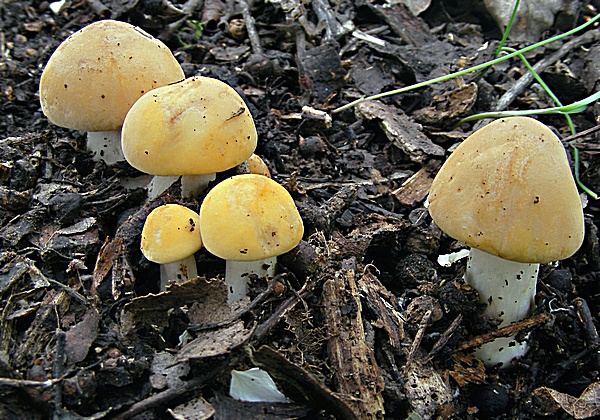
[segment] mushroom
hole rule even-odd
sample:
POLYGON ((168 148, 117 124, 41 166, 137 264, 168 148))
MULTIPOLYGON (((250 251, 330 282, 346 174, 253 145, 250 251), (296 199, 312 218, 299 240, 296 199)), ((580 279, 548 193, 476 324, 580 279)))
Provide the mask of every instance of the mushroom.
POLYGON ((198 276, 194 253, 202 247, 202 240, 199 231, 199 214, 186 207, 178 204, 166 204, 155 208, 148 216, 142 230, 141 248, 142 252, 147 259, 160 265, 161 291, 164 291, 169 281, 174 281, 179 284, 198 276))
POLYGON ((94 158, 110 164, 124 160, 120 144, 120 130, 127 112, 136 100, 145 93, 157 87, 167 85, 184 79, 184 72, 167 46, 135 26, 120 21, 103 20, 91 24, 76 32, 66 39, 51 56, 41 76, 39 93, 42 110, 53 124, 63 127, 88 132, 88 149, 95 153, 94 158))
POLYGON ((271 175, 268 167, 261 157, 253 153, 247 160, 248 170, 249 168, 250 173, 255 174, 262 175, 271 178, 271 175))
POLYGON ((182 175, 182 196, 187 197, 196 195, 215 177, 215 173, 232 168, 247 160, 253 153, 257 144, 257 135, 253 119, 245 103, 235 90, 223 82, 212 78, 196 76, 174 84, 156 89, 144 95, 132 106, 125 119, 122 135, 122 146, 126 160, 134 167, 145 173, 156 175, 149 192, 150 199, 156 197, 182 175), (159 177, 167 177, 164 181, 159 177))
POLYGON ((243 299, 247 294, 248 274, 255 274, 261 277, 274 277, 277 256, 286 253, 299 244, 304 231, 303 224, 294 202, 286 189, 271 179, 261 175, 245 174, 231 177, 217 184, 205 197, 200 210, 200 230, 205 248, 214 255, 226 260, 226 284, 228 288, 228 302, 232 303, 243 299))
MULTIPOLYGON (((514 117, 497 120, 470 135, 450 156, 435 177, 429 192, 429 211, 434 222, 447 234, 471 247, 464 281, 478 291, 481 302, 487 305, 484 314, 490 319, 499 319, 501 327, 527 317, 533 310, 539 264, 565 259, 575 253, 583 241, 584 223, 582 206, 563 145, 548 127, 530 117, 514 117)), ((517 343, 514 336, 498 339, 479 348, 475 354, 488 365, 508 365, 514 358, 523 356, 528 348, 526 343, 517 343)))

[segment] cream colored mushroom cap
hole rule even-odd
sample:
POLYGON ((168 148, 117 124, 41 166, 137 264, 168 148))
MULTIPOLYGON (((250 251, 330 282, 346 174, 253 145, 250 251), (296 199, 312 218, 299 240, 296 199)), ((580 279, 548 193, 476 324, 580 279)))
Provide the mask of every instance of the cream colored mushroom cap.
POLYGON ((200 211, 200 228, 205 248, 214 255, 227 260, 242 261, 254 261, 277 256, 289 251, 299 244, 304 232, 303 223, 293 200, 287 191, 275 181, 262 175, 244 174, 229 178, 216 185, 207 195, 202 204, 200 211))
POLYGON ((165 264, 183 260, 198 251, 202 246, 202 241, 199 229, 199 215, 187 207, 177 204, 167 204, 155 208, 148 216, 142 230, 141 251, 148 260, 161 264, 165 264))
POLYGON ((116 131, 122 126, 126 113, 137 99, 149 90, 181 80, 185 77, 181 67, 167 46, 135 26, 122 22, 111 20, 103 20, 94 23, 76 32, 64 41, 51 56, 42 74, 40 82, 40 100, 43 112, 52 123, 59 126, 84 131, 116 131))
POLYGON ((578 250, 583 240, 584 230, 583 210, 564 147, 550 129, 535 119, 524 117, 512 117, 497 120, 470 135, 449 157, 433 181, 429 195, 429 211, 435 223, 448 235, 473 247, 508 260, 526 263, 543 263, 567 258, 578 250))
POLYGON ((253 119, 245 103, 235 90, 228 85, 216 79, 198 76, 187 79, 179 83, 159 88, 147 93, 136 102, 126 116, 122 132, 122 145, 125 158, 132 166, 145 173, 164 176, 209 174, 224 171, 240 164, 250 157, 256 148, 257 135, 253 119))

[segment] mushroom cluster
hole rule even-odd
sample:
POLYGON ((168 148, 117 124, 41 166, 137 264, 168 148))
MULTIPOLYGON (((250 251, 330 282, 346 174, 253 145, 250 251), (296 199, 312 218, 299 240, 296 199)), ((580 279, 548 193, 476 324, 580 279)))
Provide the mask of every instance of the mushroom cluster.
POLYGON ((184 72, 167 46, 135 26, 115 20, 103 20, 91 24, 74 33, 61 44, 51 56, 43 71, 40 82, 39 93, 42 111, 53 124, 63 127, 88 132, 88 149, 94 152, 96 159, 103 159, 108 165, 123 160, 120 138, 120 130, 127 113, 136 100, 149 91, 184 79, 184 72))
MULTIPOLYGON (((303 233, 302 222, 292 199, 284 188, 271 179, 268 167, 254 152, 257 145, 257 134, 253 119, 244 101, 232 87, 216 79, 199 76, 187 78, 171 51, 161 42, 133 25, 113 20, 102 20, 85 27, 65 40, 52 55, 43 72, 40 83, 40 100, 43 112, 53 124, 88 132, 88 148, 108 164, 125 159, 132 167, 155 176, 149 187, 149 199, 155 198, 181 177, 182 197, 194 197, 215 178, 215 173, 226 171, 247 161, 250 175, 231 178, 217 185, 209 194, 202 207, 205 219, 202 224, 208 238, 210 251, 227 260, 227 279, 238 278, 231 288, 230 302, 246 296, 247 274, 274 275, 276 257, 298 245, 303 233)), ((169 281, 183 282, 198 276, 194 253, 204 245, 200 232, 200 216, 189 208, 176 204, 158 206, 147 217, 142 232, 141 249, 146 258, 160 265, 162 291, 169 281)))
MULTIPOLYGON (((524 117, 514 117, 497 120, 472 134, 451 154, 434 179, 429 194, 429 212, 434 222, 447 234, 471 247, 465 282, 478 291, 481 302, 486 305, 485 314, 488 318, 501 320, 500 327, 527 317, 533 310, 539 264, 565 259, 575 253, 583 242, 584 222, 582 206, 563 145, 550 129, 535 119, 524 117)), ((487 364, 507 366, 513 359, 524 355, 527 350, 526 342, 517 343, 515 337, 499 338, 478 348, 476 355, 487 364)))

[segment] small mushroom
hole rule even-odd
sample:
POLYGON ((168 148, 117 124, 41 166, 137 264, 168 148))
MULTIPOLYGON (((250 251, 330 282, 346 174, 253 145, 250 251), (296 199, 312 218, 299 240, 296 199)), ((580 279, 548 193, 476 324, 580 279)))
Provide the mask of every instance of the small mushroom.
POLYGON ((102 20, 91 24, 76 32, 66 39, 51 56, 41 76, 39 93, 42 110, 53 124, 63 127, 88 132, 88 149, 95 153, 94 158, 110 164, 124 160, 120 142, 120 130, 126 114, 136 100, 150 90, 182 80, 185 76, 183 70, 166 45, 135 26, 120 21, 102 20))
POLYGON ((155 208, 148 216, 142 229, 141 250, 145 257, 150 261, 160 264, 161 284, 161 291, 164 291, 169 281, 174 281, 179 284, 198 276, 196 262, 193 254, 202 248, 202 241, 199 229, 199 215, 187 207, 177 204, 167 204, 155 208))
POLYGON ((186 197, 196 195, 215 177, 215 173, 230 169, 247 160, 255 150, 257 143, 257 135, 253 119, 245 103, 235 90, 223 82, 212 78, 198 76, 148 92, 135 103, 125 118, 122 135, 122 146, 126 160, 134 167, 143 172, 156 176, 149 193, 150 198, 154 198, 171 185, 178 177, 182 176, 182 195, 186 197), (161 177, 167 178, 162 183, 161 177))
POLYGON ((248 168, 251 174, 262 175, 271 178, 270 170, 262 158, 255 154, 252 154, 247 160, 248 168))
MULTIPOLYGON (((429 194, 429 211, 435 223, 447 234, 471 247, 465 281, 478 291, 481 302, 486 304, 485 314, 488 318, 501 320, 500 327, 527 317, 533 310, 539 264, 564 259, 575 253, 583 241, 584 223, 582 206, 563 145, 550 129, 532 118, 513 117, 497 120, 475 132, 459 145, 442 167, 433 182, 429 194)), ((517 343, 514 337, 498 339, 479 348, 475 354, 486 364, 507 366, 513 358, 523 356, 527 350, 527 343, 517 343)))
POLYGON ((294 202, 287 190, 271 179, 261 175, 245 174, 231 177, 219 183, 208 193, 201 206, 200 213, 200 229, 205 248, 213 254, 226 260, 226 284, 228 288, 228 303, 236 302, 247 296, 248 274, 255 274, 261 277, 274 277, 277 256, 286 253, 298 245, 304 232, 303 224, 294 202))

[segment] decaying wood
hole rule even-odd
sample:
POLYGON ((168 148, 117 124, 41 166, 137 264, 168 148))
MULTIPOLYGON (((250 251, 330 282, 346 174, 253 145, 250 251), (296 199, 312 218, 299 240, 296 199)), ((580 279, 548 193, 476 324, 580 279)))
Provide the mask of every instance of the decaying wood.
POLYGON ((358 118, 363 118, 377 121, 391 143, 407 155, 413 162, 422 163, 434 156, 441 157, 445 156, 445 150, 440 146, 432 142, 422 131, 422 127, 396 108, 380 101, 374 100, 360 104, 355 108, 355 113, 358 118))
POLYGON ((267 346, 261 346, 257 351, 253 352, 251 358, 255 365, 265 370, 278 381, 279 385, 284 389, 286 395, 293 398, 296 401, 305 401, 310 407, 318 407, 328 412, 337 418, 348 420, 359 419, 356 415, 346 403, 337 395, 332 392, 317 380, 304 369, 288 361, 285 357, 275 350, 267 346))
POLYGON ((413 206, 418 203, 423 201, 427 195, 435 174, 441 165, 441 161, 433 159, 429 161, 418 171, 404 182, 401 187, 393 191, 392 193, 397 200, 403 205, 408 206, 413 206))
POLYGON ((406 351, 406 363, 402 369, 402 373, 405 385, 404 389, 409 403, 414 412, 424 419, 429 419, 434 417, 447 418, 451 416, 454 411, 452 391, 448 383, 448 379, 443 377, 427 362, 428 358, 422 356, 421 343, 433 312, 432 308, 428 309, 423 315, 416 335, 406 351))
POLYGON ((460 313, 454 320, 450 326, 444 332, 436 342, 424 360, 424 362, 428 362, 432 360, 436 355, 446 344, 462 320, 463 316, 460 313))
MULTIPOLYGON (((600 346, 600 337, 594 324, 594 323, 591 311, 585 299, 578 297, 574 301, 577 311, 578 316, 583 324, 584 329, 586 333, 586 338, 590 347, 596 347, 596 348, 600 346)), ((596 360, 596 366, 600 368, 600 354, 596 352, 595 362, 596 360)))
POLYGON ((405 340, 404 322, 401 316, 397 297, 384 287, 377 277, 366 269, 357 280, 357 284, 362 296, 364 296, 366 304, 377 319, 373 324, 378 328, 384 330, 387 334, 389 343, 393 348, 398 349, 405 340))
POLYGON ((458 346, 457 351, 461 351, 472 348, 478 347, 484 344, 492 341, 500 337, 506 337, 514 335, 519 332, 531 329, 540 324, 548 322, 551 316, 545 313, 540 313, 524 320, 513 323, 507 326, 491 332, 489 333, 483 334, 465 342, 458 346))
POLYGON ((323 288, 323 309, 326 320, 326 329, 328 336, 328 351, 332 370, 334 373, 337 392, 348 398, 348 402, 358 417, 362 419, 374 419, 383 417, 384 411, 382 394, 384 383, 372 349, 366 344, 362 313, 362 306, 359 299, 354 262, 353 260, 346 260, 343 264, 343 268, 334 276, 325 281, 323 288))

